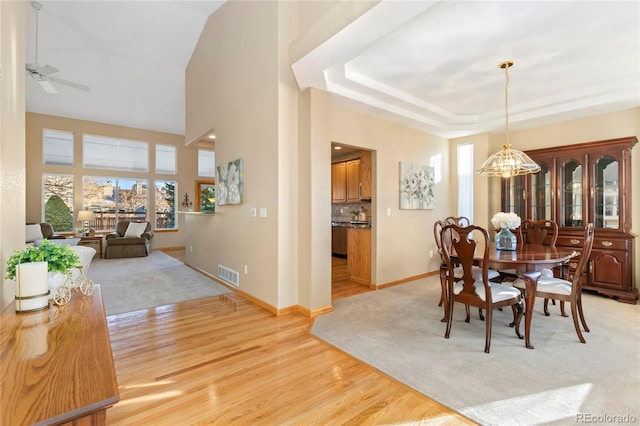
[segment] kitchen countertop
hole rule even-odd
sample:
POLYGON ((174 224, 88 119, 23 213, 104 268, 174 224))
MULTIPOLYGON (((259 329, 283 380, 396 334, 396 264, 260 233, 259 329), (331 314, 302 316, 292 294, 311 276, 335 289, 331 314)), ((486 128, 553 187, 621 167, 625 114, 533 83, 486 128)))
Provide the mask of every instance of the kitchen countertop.
POLYGON ((369 221, 332 221, 331 224, 336 227, 342 227, 360 229, 370 229, 371 225, 369 221))

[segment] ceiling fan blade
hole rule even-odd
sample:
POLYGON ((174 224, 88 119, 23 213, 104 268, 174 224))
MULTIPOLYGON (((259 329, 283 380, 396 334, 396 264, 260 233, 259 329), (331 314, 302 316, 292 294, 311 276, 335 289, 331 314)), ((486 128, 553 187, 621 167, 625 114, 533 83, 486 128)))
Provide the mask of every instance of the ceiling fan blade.
POLYGON ((45 92, 49 94, 57 94, 58 92, 55 88, 48 80, 44 79, 39 79, 38 82, 45 92))
POLYGON ((56 68, 47 64, 41 67, 37 70, 39 74, 48 75, 46 76, 56 73, 60 71, 56 68))
POLYGON ((86 91, 90 91, 90 87, 77 83, 62 79, 55 77, 47 77, 47 79, 56 83, 65 85, 81 90, 86 91))

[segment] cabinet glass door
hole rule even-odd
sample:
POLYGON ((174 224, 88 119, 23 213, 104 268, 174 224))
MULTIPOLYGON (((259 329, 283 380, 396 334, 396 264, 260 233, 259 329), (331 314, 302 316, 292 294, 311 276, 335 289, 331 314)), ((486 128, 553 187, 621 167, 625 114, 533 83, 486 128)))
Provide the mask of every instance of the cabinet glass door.
POLYGON ((594 225, 598 228, 611 228, 618 229, 620 226, 619 211, 619 194, 618 181, 619 177, 618 168, 618 161, 609 156, 604 156, 597 161, 595 165, 594 188, 593 200, 595 209, 594 214, 594 225))
POLYGON ((560 221, 559 226, 564 227, 583 227, 583 167, 581 163, 572 159, 561 164, 560 171, 561 175, 560 214, 560 221))
POLYGON ((552 172, 550 166, 543 162, 540 162, 541 172, 532 175, 531 179, 532 213, 533 220, 552 220, 552 172))
POLYGON ((508 193, 504 204, 505 212, 511 212, 515 213, 522 218, 527 218, 525 191, 525 184, 526 186, 525 176, 522 175, 509 178, 508 185, 508 193))

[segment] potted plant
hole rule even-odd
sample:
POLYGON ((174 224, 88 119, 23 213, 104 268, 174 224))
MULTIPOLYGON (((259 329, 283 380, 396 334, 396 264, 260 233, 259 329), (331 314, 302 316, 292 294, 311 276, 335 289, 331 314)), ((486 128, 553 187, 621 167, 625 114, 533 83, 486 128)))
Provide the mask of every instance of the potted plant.
POLYGON ((50 288, 54 288, 65 281, 67 270, 78 265, 80 261, 78 254, 68 246, 53 243, 45 239, 40 246, 28 246, 24 249, 15 251, 7 261, 6 279, 15 279, 16 285, 15 307, 17 312, 29 312, 48 308, 51 291, 50 288))
POLYGON ((67 245, 62 245, 53 243, 45 239, 40 246, 29 246, 24 249, 15 251, 10 257, 7 262, 6 273, 6 279, 15 279, 16 275, 16 268, 18 264, 37 262, 47 262, 47 270, 50 272, 60 272, 65 274, 68 269, 76 266, 81 263, 78 254, 67 245))

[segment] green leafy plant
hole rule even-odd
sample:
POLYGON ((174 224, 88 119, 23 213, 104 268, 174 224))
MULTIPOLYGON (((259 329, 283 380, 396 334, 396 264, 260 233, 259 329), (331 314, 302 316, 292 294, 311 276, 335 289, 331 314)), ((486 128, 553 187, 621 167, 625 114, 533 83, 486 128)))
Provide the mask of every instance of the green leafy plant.
POLYGON ((5 279, 15 279, 16 273, 16 266, 21 263, 27 263, 44 261, 48 262, 48 271, 53 272, 58 271, 64 273, 70 268, 74 267, 80 264, 80 260, 78 254, 67 245, 54 244, 45 239, 41 246, 29 246, 24 249, 15 251, 10 257, 7 262, 6 275, 5 279))

